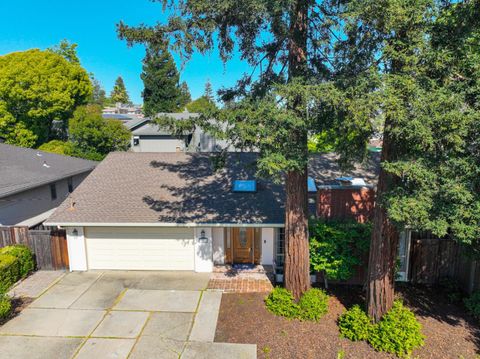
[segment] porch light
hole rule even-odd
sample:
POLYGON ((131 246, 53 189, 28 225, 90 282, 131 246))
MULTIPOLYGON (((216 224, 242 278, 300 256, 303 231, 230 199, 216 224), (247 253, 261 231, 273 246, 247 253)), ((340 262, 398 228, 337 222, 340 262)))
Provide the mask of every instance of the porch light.
POLYGON ((208 237, 207 239, 205 230, 202 229, 200 233, 200 237, 198 238, 198 242, 201 243, 207 243, 208 241, 208 237))
POLYGON ((72 234, 73 236, 77 237, 78 235, 78 231, 75 227, 75 229, 73 229, 72 234))

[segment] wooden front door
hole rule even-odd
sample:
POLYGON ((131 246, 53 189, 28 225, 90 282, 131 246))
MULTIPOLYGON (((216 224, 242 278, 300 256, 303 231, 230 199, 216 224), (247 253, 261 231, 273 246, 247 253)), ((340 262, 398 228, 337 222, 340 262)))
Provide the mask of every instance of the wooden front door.
POLYGON ((254 228, 232 228, 233 246, 233 263, 241 263, 254 264, 254 228))

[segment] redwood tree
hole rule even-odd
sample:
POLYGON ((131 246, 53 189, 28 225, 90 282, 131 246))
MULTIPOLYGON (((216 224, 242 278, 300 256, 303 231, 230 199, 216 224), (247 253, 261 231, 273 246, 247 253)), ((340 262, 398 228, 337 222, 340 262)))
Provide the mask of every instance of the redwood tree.
MULTIPOLYGON (((221 58, 225 63, 236 52, 252 66, 252 72, 244 75, 234 88, 220 91, 220 95, 228 106, 213 113, 204 114, 196 121, 196 125, 202 125, 219 137, 227 138, 236 148, 255 148, 260 154, 257 165, 259 174, 270 176, 285 183, 286 201, 286 230, 285 285, 298 298, 309 286, 309 270, 307 196, 307 165, 308 161, 307 136, 318 128, 317 117, 309 112, 311 87, 320 84, 330 76, 332 44, 335 38, 335 20, 327 3, 308 0, 247 0, 243 1, 159 0, 170 15, 168 21, 151 27, 143 25, 132 27, 120 22, 118 26, 119 36, 130 44, 170 40, 170 46, 187 61, 195 51, 205 54, 217 46, 221 58), (206 120, 213 117, 224 124, 217 128, 206 120)), ((192 123, 181 124, 177 121, 175 126, 192 127, 192 123)), ((167 119, 161 119, 163 125, 167 125, 167 119)))

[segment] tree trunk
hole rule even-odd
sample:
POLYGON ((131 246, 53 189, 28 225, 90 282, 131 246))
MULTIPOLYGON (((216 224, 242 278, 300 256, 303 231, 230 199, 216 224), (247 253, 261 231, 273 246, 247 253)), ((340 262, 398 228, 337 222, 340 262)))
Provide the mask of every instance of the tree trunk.
MULTIPOLYGON (((381 198, 394 180, 381 168, 377 188, 373 228, 369 256, 367 291, 367 311, 369 315, 373 317, 376 323, 392 307, 394 298, 395 266, 397 257, 398 235, 395 228, 388 218, 386 209, 381 204, 381 198)), ((382 162, 388 160, 390 156, 390 146, 388 137, 385 136, 382 150, 382 162)))
POLYGON ((302 294, 310 288, 310 267, 309 254, 308 231, 307 192, 306 188, 307 178, 307 173, 306 168, 303 172, 294 171, 288 173, 286 177, 286 214, 285 235, 286 241, 285 252, 285 264, 284 273, 285 287, 290 290, 296 299, 299 299, 302 294))
MULTIPOLYGON (((284 280, 285 287, 292 292, 297 301, 304 292, 310 288, 310 268, 308 234, 308 205, 307 182, 307 164, 303 169, 288 172, 285 177, 286 201, 285 240, 285 257, 284 280)), ((289 81, 296 79, 301 79, 306 75, 307 54, 308 4, 307 0, 299 0, 293 5, 291 16, 288 63, 289 67, 289 81)), ((293 129, 291 136, 293 145, 297 147, 293 152, 302 156, 308 161, 307 135, 306 128, 293 129)), ((294 99, 288 104, 289 108, 295 111, 301 99, 294 99)))

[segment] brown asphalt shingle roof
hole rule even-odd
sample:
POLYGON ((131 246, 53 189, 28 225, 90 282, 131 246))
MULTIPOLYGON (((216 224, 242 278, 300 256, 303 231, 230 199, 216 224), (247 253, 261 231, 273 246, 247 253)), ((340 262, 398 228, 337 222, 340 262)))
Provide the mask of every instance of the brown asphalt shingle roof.
MULTIPOLYGON (((146 153, 116 152, 107 156, 46 222, 50 224, 84 223, 127 223, 150 224, 159 223, 194 224, 234 223, 257 224, 261 223, 280 224, 284 223, 284 193, 282 185, 276 185, 267 180, 257 179, 257 193, 235 193, 231 191, 233 179, 255 179, 253 164, 257 156, 253 153, 229 153, 224 168, 215 172, 212 163, 212 153, 146 153)), ((309 174, 321 185, 344 173, 340 171, 332 155, 322 155, 311 158, 309 174)), ((373 183, 376 177, 374 165, 367 169, 358 169, 349 174, 366 179, 368 183, 373 183)))

